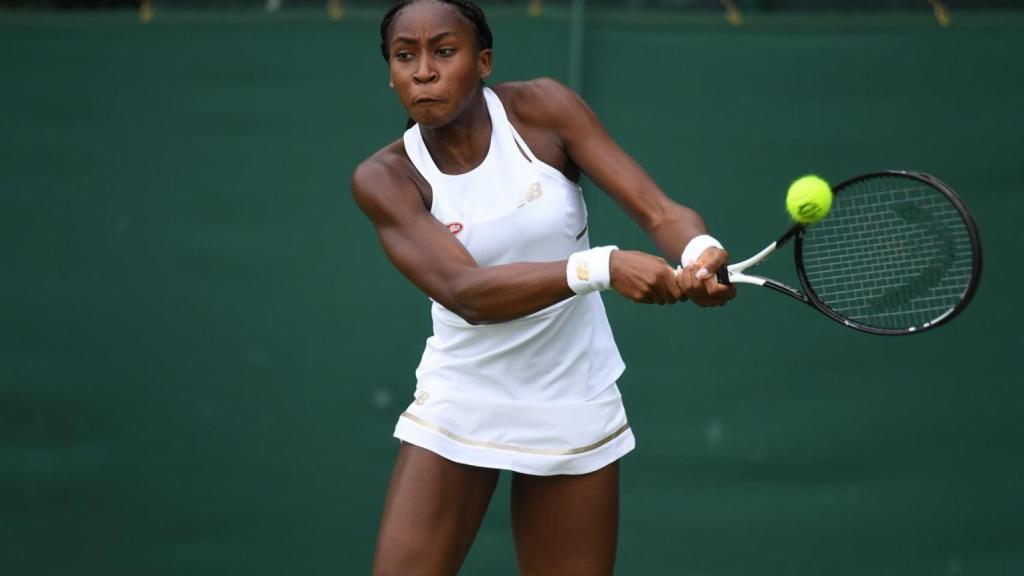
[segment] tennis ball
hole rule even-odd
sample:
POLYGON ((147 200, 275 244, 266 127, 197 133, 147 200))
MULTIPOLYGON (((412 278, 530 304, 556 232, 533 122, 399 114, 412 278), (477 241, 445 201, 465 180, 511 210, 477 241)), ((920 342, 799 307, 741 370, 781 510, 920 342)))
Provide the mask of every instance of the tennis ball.
POLYGON ((788 190, 786 200, 786 206, 789 213, 794 220, 802 224, 810 224, 822 220, 829 212, 832 201, 832 193, 828 183, 816 175, 808 175, 798 179, 791 184, 788 190))

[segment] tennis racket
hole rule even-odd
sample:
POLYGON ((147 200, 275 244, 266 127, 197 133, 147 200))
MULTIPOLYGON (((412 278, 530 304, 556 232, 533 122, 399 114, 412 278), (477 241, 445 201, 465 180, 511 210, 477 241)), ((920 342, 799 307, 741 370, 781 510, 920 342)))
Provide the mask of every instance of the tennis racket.
POLYGON ((750 258, 719 270, 717 277, 721 284, 744 283, 764 286, 812 306, 834 320, 853 329, 874 334, 889 335, 916 334, 948 322, 967 306, 977 289, 983 264, 978 228, 964 203, 949 186, 929 174, 906 171, 884 171, 854 177, 833 188, 833 204, 827 218, 811 225, 795 224, 780 238, 750 258), (763 261, 793 238, 795 262, 802 291, 770 279, 743 273, 763 261))

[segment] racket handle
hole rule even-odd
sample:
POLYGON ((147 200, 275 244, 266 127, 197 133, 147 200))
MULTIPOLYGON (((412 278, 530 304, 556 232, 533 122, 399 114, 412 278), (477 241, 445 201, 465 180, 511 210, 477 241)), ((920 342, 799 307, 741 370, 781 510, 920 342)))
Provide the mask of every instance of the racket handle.
POLYGON ((719 284, 727 286, 732 284, 729 277, 729 273, 727 267, 723 266, 717 270, 716 277, 719 284))

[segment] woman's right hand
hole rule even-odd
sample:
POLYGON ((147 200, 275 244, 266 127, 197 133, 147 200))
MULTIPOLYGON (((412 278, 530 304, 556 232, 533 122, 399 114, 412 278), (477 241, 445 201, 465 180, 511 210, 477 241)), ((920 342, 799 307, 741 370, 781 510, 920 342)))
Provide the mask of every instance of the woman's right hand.
POLYGON ((616 250, 610 253, 609 267, 612 289, 629 299, 638 303, 671 304, 686 298, 676 279, 676 271, 662 258, 638 251, 616 250))

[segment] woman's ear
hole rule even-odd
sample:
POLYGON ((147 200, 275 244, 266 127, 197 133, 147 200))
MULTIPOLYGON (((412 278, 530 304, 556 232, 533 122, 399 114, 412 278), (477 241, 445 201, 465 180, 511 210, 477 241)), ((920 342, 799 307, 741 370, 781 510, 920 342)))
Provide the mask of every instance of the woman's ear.
POLYGON ((492 69, 492 49, 485 49, 480 52, 478 63, 478 68, 481 80, 486 80, 491 75, 492 69))

